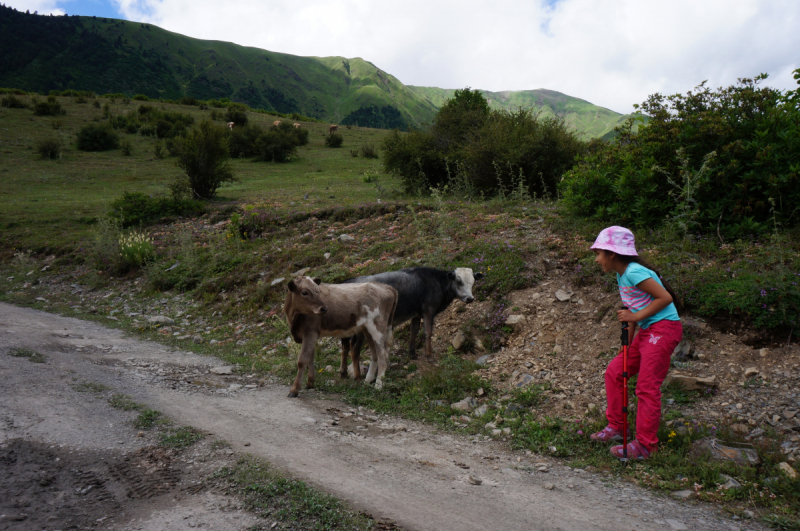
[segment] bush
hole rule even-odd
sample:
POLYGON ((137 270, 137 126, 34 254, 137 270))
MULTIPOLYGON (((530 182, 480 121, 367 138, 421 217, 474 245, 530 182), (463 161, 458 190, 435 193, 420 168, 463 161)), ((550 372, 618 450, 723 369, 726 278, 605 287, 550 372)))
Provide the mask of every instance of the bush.
POLYGON ((184 172, 188 179, 188 184, 194 197, 198 199, 212 199, 223 182, 235 182, 235 178, 229 165, 228 133, 227 128, 215 125, 209 121, 202 121, 198 127, 189 131, 185 138, 175 139, 178 146, 178 165, 184 172))
POLYGON ((234 122, 236 126, 242 126, 246 125, 248 120, 246 112, 246 107, 238 104, 231 104, 228 108, 225 117, 227 122, 234 122))
POLYGON ((2 98, 0 101, 0 107, 9 108, 25 108, 29 107, 21 100, 12 94, 2 98))
POLYGON ((256 155, 256 150, 255 146, 258 139, 264 132, 263 128, 255 124, 248 124, 242 127, 236 127, 230 132, 229 147, 229 151, 232 157, 247 157, 256 155))
POLYGON ((37 141, 36 150, 44 159, 56 159, 61 157, 62 146, 60 140, 54 137, 50 137, 37 141))
POLYGON ((360 151, 361 155, 365 158, 372 159, 378 159, 378 151, 373 143, 366 143, 360 147, 360 151))
POLYGON ((282 131, 278 128, 273 128, 260 135, 257 139, 254 145, 255 154, 258 160, 270 162, 287 162, 293 159, 296 154, 297 146, 297 141, 293 136, 282 131))
POLYGON ((154 145, 154 156, 158 159, 163 159, 165 155, 165 150, 164 143, 161 139, 157 139, 154 145))
POLYGON ((40 116, 46 116, 50 115, 55 116, 66 114, 59 103, 54 96, 48 96, 46 101, 40 101, 37 99, 33 99, 33 106, 34 114, 40 116))
POLYGON ((203 213, 205 209, 202 202, 194 200, 171 197, 152 197, 143 193, 124 192, 121 197, 113 201, 110 206, 109 218, 123 228, 134 226, 146 226, 157 222, 167 217, 176 216, 193 216, 203 213))
POLYGON ((91 123, 82 126, 77 135, 77 146, 79 150, 86 151, 103 151, 117 148, 119 144, 119 137, 108 124, 101 124, 91 123))
POLYGON ((120 236, 119 241, 121 270, 128 270, 138 268, 155 259, 156 255, 155 248, 151 238, 147 237, 143 232, 133 231, 125 235, 120 236))
POLYGON ((332 132, 325 138, 325 145, 332 148, 338 148, 342 146, 343 142, 343 137, 340 133, 332 132))
POLYGON ((126 139, 125 139, 120 142, 120 146, 122 153, 126 156, 130 156, 132 153, 132 145, 130 141, 126 139))
MULTIPOLYGON (((795 225, 799 221, 800 187, 800 89, 783 93, 775 89, 757 86, 767 75, 742 80, 736 85, 712 91, 703 84, 684 95, 665 96, 653 94, 639 107, 651 119, 634 134, 631 122, 618 129, 616 142, 599 147, 582 158, 579 165, 565 175, 562 189, 567 206, 574 214, 632 226, 650 227, 660 225, 669 215, 683 231, 714 232, 732 238, 765 232, 776 224, 795 225)), ((800 69, 794 75, 800 83, 800 69)))

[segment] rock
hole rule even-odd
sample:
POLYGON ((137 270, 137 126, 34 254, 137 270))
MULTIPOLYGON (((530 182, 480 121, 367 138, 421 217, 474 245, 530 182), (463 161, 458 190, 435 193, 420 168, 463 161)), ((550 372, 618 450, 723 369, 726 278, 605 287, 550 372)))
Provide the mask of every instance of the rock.
POLYGON ((450 407, 458 411, 470 412, 474 410, 478 405, 477 400, 473 397, 466 397, 460 401, 452 404, 450 407))
POLYGON ((484 415, 489 411, 489 407, 487 405, 483 404, 473 410, 472 415, 475 417, 480 417, 484 415))
POLYGON ((534 379, 532 375, 527 374, 523 374, 519 376, 519 380, 515 385, 515 387, 520 388, 524 387, 528 385, 533 382, 534 379))
POLYGON ((688 340, 682 340, 676 347, 673 352, 672 356, 682 361, 684 361, 692 358, 692 354, 694 353, 694 345, 688 340))
POLYGON ((755 513, 753 511, 749 510, 744 510, 743 512, 743 516, 748 519, 751 519, 755 517, 755 513))
POLYGON ((707 388, 712 388, 717 386, 716 376, 712 376, 708 378, 700 378, 686 375, 676 374, 669 374, 664 382, 668 384, 676 382, 687 390, 701 390, 707 388))
POLYGON ((507 427, 502 429, 502 433, 505 435, 510 435, 511 433, 511 428, 507 427))
POLYGON ((793 418, 797 415, 798 411, 797 410, 785 409, 782 414, 786 420, 789 420, 793 418))
POLYGON ((513 412, 520 412, 525 410, 525 408, 519 404, 514 403, 510 403, 506 408, 506 412, 512 413, 513 412))
POLYGON ((304 268, 303 268, 297 271, 292 274, 293 277, 303 276, 307 275, 305 274, 311 269, 308 267, 304 268))
POLYGON ((723 445, 720 441, 714 438, 706 438, 694 442, 690 450, 690 458, 695 461, 712 459, 718 461, 733 461, 739 465, 750 466, 756 466, 760 464, 761 460, 756 450, 749 448, 735 448, 723 445))
POLYGON ((331 253, 327 252, 323 254, 323 256, 326 260, 330 259, 331 255, 331 253))
POLYGON ((745 378, 752 378, 758 375, 761 372, 755 367, 750 367, 746 369, 745 368, 744 374, 745 378))
POLYGON ((467 339, 466 335, 463 331, 459 330, 453 337, 451 340, 451 344, 455 350, 460 350, 465 344, 467 339))
POLYGON ((430 405, 433 407, 446 407, 446 403, 442 400, 432 400, 431 402, 430 400, 430 405))
POLYGON ((744 435, 749 433, 750 429, 748 425, 740 423, 736 423, 736 424, 731 425, 731 430, 735 432, 736 433, 744 435))
POLYGON ((203 340, 202 336, 198 335, 194 335, 192 338, 193 343, 200 344, 198 343, 203 343, 204 340, 203 340))
POLYGON ((546 272, 547 271, 551 271, 556 268, 556 266, 555 262, 549 259, 545 258, 543 259, 542 260, 542 264, 546 272))
POLYGON ((352 242, 356 240, 353 236, 346 234, 342 234, 338 237, 339 241, 343 243, 348 242, 352 242))
POLYGON ((216 345, 220 343, 219 340, 215 339, 211 339, 209 342, 210 345, 216 345))
POLYGON ((768 355, 769 351, 769 349, 765 348, 763 348, 759 350, 759 353, 761 357, 765 357, 768 355))
POLYGON ((175 262, 173 265, 166 269, 164 270, 167 271, 171 271, 175 269, 180 266, 180 262, 175 262))
POLYGON ((688 499, 694 496, 695 492, 691 490, 682 490, 680 491, 674 491, 669 494, 674 497, 680 499, 688 499))
POLYGON ((487 354, 478 358, 475 362, 477 365, 481 366, 485 366, 490 358, 492 356, 487 354))
POLYGON ((469 478, 468 479, 469 483, 473 485, 480 485, 482 484, 482 480, 471 475, 467 477, 469 478))
POLYGON ((720 478, 726 482, 720 485, 723 489, 739 488, 742 486, 737 480, 732 477, 725 474, 720 474, 720 478))
POLYGON ((315 424, 317 423, 316 419, 309 417, 302 417, 304 418, 300 419, 309 424, 315 424))
POLYGON ((496 429, 496 424, 492 422, 488 422, 490 423, 485 424, 484 428, 488 430, 491 430, 496 429))
POLYGON ((210 372, 214 374, 221 375, 231 375, 233 372, 233 367, 231 366, 217 366, 219 367, 214 367, 210 369, 210 372))
POLYGON ((281 277, 273 280, 270 284, 270 286, 274 286, 281 283, 285 280, 285 277, 281 277))
POLYGON ((688 530, 688 527, 684 524, 676 520, 670 519, 665 519, 666 523, 670 526, 670 529, 678 531, 679 530, 688 530))
POLYGON ((527 318, 523 315, 509 315, 505 322, 505 325, 510 327, 513 331, 518 333, 524 330, 525 326, 527 323, 527 318))
POLYGON ((174 320, 168 317, 160 315, 155 315, 157 316, 152 316, 147 319, 148 323, 153 324, 168 324, 166 325, 174 324, 174 320))
POLYGON ((570 294, 563 290, 558 289, 555 293, 555 298, 560 302, 567 302, 570 300, 571 296, 570 294))
POLYGON ((243 388, 243 385, 239 384, 230 384, 228 388, 229 391, 233 391, 234 392, 239 390, 243 388))
POLYGON ((786 462, 782 462, 778 465, 778 469, 785 473, 790 479, 797 479, 798 475, 794 468, 786 462))
POLYGON ((247 342, 247 340, 242 339, 235 342, 236 346, 242 346, 246 344, 247 342))
POLYGON ((764 434, 765 432, 764 430, 760 428, 756 428, 751 432, 750 433, 747 438, 750 439, 755 438, 764 434))
POLYGON ((480 352, 485 352, 485 347, 482 342, 478 339, 475 339, 474 342, 475 350, 479 351, 480 352))
POLYGON ((543 486, 544 489, 549 490, 553 490, 555 487, 555 485, 551 483, 545 483, 543 486))

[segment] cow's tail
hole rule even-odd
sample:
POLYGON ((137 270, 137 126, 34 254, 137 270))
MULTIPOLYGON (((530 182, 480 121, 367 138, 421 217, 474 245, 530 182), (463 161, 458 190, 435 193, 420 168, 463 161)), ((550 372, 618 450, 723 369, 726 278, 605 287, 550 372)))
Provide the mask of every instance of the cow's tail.
POLYGON ((389 317, 388 325, 387 330, 387 348, 391 348, 393 344, 394 339, 393 334, 393 327, 394 315, 397 307, 398 301, 399 296, 396 290, 392 288, 395 293, 393 304, 389 317))

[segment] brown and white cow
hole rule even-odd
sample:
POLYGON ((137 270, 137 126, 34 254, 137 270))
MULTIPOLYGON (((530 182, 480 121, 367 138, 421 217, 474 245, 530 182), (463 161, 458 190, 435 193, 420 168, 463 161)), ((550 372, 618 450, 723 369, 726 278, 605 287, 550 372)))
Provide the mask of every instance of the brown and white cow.
POLYGON ((294 128, 298 129, 302 127, 303 126, 299 123, 293 123, 294 128))
POLYGON ((334 132, 338 131, 338 125, 333 124, 329 126, 329 134, 334 132))
MULTIPOLYGON (((297 397, 302 382, 303 370, 307 369, 307 388, 314 388, 316 372, 314 365, 315 346, 319 337, 331 337, 344 338, 363 333, 371 351, 371 361, 366 378, 367 383, 375 382, 375 387, 380 390, 388 364, 388 350, 392 342, 392 324, 397 303, 397 291, 389 285, 368 282, 361 284, 322 284, 320 279, 312 279, 308 277, 298 277, 289 282, 284 307, 284 314, 287 320, 293 340, 302 345, 297 364, 298 371, 288 397, 297 397)), ((353 378, 360 379, 360 360, 355 357, 352 361, 353 378)), ((347 374, 346 359, 343 357, 340 372, 347 374)))
POLYGON ((281 126, 281 123, 283 123, 279 120, 275 120, 272 125, 273 127, 277 127, 281 126))
POLYGON ((227 127, 231 130, 233 130, 235 125, 235 123, 233 122, 227 122, 227 127))

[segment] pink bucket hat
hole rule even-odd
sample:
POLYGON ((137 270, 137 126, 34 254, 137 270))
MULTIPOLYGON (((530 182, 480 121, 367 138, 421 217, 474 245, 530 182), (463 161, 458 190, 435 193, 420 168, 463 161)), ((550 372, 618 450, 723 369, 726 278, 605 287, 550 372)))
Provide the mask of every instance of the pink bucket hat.
POLYGON ((591 249, 600 249, 610 251, 620 255, 631 256, 638 256, 635 246, 635 239, 633 233, 628 229, 618 226, 612 226, 602 230, 591 247, 591 249))

